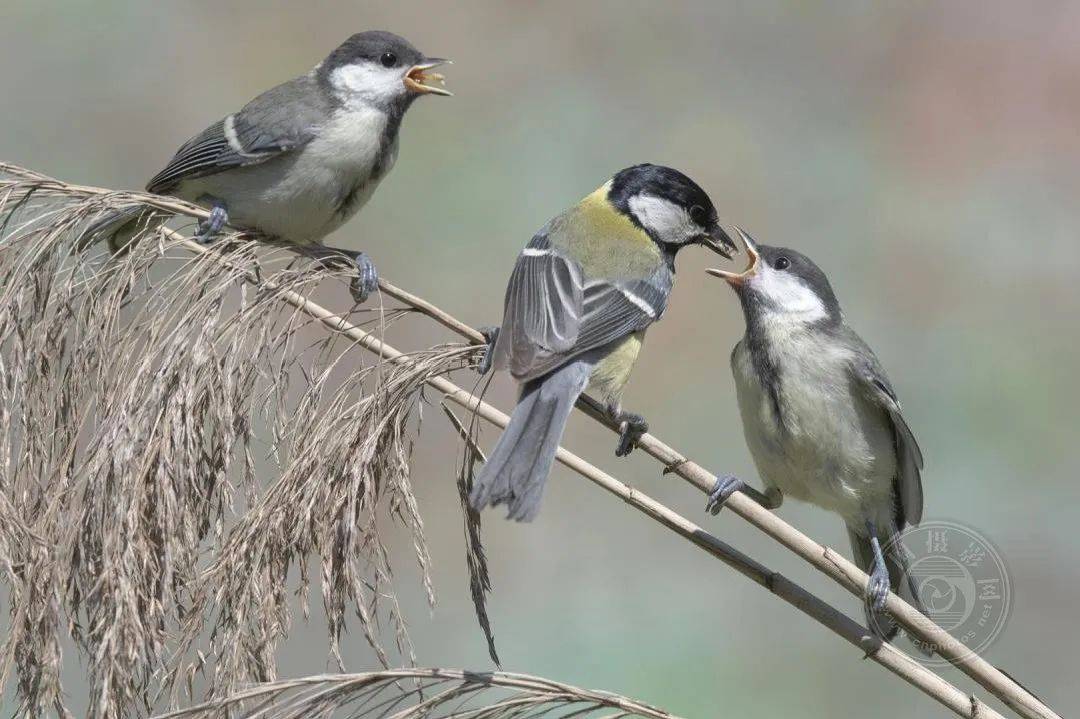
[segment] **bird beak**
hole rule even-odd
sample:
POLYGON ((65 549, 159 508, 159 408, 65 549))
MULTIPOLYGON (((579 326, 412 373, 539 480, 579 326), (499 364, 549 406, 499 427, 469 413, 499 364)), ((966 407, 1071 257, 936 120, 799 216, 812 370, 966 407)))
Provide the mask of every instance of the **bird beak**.
POLYGON ((739 273, 730 272, 715 268, 710 268, 705 271, 709 274, 723 279, 733 286, 741 285, 757 274, 760 257, 750 236, 738 227, 734 227, 743 244, 750 261, 749 266, 743 271, 739 273))
POLYGON ((452 93, 443 87, 445 79, 441 73, 427 72, 433 68, 447 64, 453 64, 450 60, 439 58, 429 58, 411 67, 406 73, 403 79, 403 83, 409 91, 419 94, 434 94, 452 97, 452 93))
POLYGON ((737 251, 737 246, 724 229, 718 224, 707 234, 702 237, 701 244, 727 259, 732 259, 734 251, 737 251))

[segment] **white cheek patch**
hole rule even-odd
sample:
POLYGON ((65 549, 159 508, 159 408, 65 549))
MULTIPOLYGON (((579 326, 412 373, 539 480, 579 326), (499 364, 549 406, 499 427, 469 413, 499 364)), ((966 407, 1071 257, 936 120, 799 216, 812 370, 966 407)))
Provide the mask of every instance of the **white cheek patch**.
POLYGON ((640 194, 632 197, 629 201, 630 210, 642 225, 666 243, 682 244, 693 240, 701 234, 702 230, 694 223, 685 209, 674 203, 656 196, 640 194))
POLYGON ((828 312, 824 303, 813 290, 792 274, 776 270, 762 262, 759 271, 751 281, 751 289, 765 299, 765 311, 777 319, 787 319, 808 324, 828 318, 828 312))
POLYGON ((407 91, 403 83, 403 74, 399 68, 385 68, 375 62, 360 62, 336 68, 331 74, 330 82, 341 100, 347 104, 367 104, 387 102, 407 91))

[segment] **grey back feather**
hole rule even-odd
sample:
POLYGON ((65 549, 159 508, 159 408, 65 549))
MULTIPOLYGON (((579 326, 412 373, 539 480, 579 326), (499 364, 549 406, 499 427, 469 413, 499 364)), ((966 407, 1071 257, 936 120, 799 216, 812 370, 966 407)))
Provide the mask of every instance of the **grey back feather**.
POLYGON ((218 173, 232 168, 256 164, 307 145, 333 111, 332 103, 312 76, 305 75, 277 86, 259 95, 238 112, 214 124, 181 146, 167 166, 151 179, 147 186, 147 191, 159 194, 168 193, 184 180, 218 173), (236 144, 230 143, 226 128, 229 119, 236 144))
POLYGON ((583 282, 577 264, 553 252, 543 230, 530 243, 517 260, 507 287, 503 327, 498 338, 495 359, 497 367, 508 367, 513 377, 527 380, 535 368, 544 365, 552 356, 568 352, 576 343, 580 327, 583 298, 583 282), (529 254, 530 250, 547 254, 529 254))
POLYGON ((663 263, 651 277, 639 280, 586 279, 577 261, 551 242, 548 233, 559 224, 555 220, 535 235, 517 260, 506 291, 503 324, 496 345, 494 359, 496 368, 508 368, 516 380, 526 381, 542 376, 577 356, 647 327, 664 313, 674 278, 670 268, 663 263))

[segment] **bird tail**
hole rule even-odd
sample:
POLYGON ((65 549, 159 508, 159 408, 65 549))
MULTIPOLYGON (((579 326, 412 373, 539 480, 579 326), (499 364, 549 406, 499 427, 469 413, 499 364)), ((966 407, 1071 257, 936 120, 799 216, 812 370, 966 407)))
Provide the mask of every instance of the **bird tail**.
POLYGON ((525 386, 508 424, 476 478, 469 498, 471 506, 478 511, 488 506, 507 504, 509 520, 532 521, 539 511, 544 486, 551 469, 567 420, 577 399, 586 387, 593 364, 580 358, 525 386))
MULTIPOLYGON (((922 613, 926 615, 926 610, 920 599, 915 578, 911 573, 909 559, 898 536, 900 532, 894 522, 888 522, 878 538, 888 571, 891 591, 901 596, 922 613)), ((849 525, 847 529, 855 562, 861 569, 869 574, 874 565, 874 551, 870 540, 863 529, 849 525)), ((897 623, 885 612, 875 613, 868 602, 864 608, 868 627, 878 636, 888 641, 894 639, 899 629, 897 623)), ((923 646, 913 637, 912 642, 922 650, 923 646)))
POLYGON ((110 211, 89 225, 81 234, 76 242, 76 250, 81 252, 102 241, 107 241, 112 254, 119 254, 130 248, 133 238, 151 222, 156 214, 152 209, 139 205, 134 205, 129 207, 110 211))

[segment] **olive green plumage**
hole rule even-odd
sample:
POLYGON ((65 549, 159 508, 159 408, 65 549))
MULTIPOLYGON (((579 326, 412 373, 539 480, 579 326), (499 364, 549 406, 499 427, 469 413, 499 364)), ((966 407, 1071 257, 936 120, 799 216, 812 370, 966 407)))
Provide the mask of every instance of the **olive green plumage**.
POLYGON ((523 387, 510 423, 475 482, 470 501, 475 508, 507 503, 510 518, 527 521, 538 513, 542 491, 573 403, 587 387, 599 395, 622 430, 617 455, 627 454, 647 427, 642 417, 621 410, 621 397, 648 327, 663 315, 674 280, 674 255, 687 244, 706 244, 723 253, 734 245, 720 227, 711 200, 693 181, 673 169, 642 164, 625 170, 543 227, 520 254, 507 287, 503 323, 489 349, 489 361, 496 369, 506 369, 523 387))

